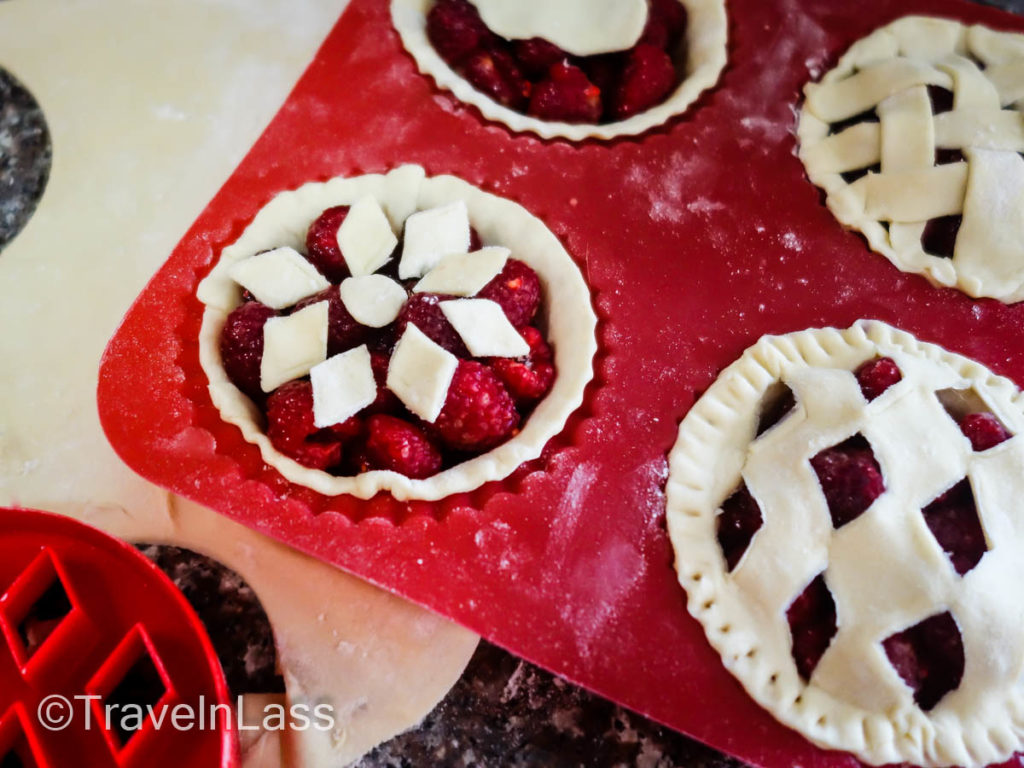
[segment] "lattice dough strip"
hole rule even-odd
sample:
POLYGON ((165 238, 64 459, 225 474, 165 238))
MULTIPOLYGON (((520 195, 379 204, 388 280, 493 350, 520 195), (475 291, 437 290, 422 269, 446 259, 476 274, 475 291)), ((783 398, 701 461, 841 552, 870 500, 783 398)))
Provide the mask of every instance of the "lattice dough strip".
POLYGON ((952 80, 949 75, 931 66, 910 60, 898 58, 873 64, 842 80, 814 87, 808 86, 806 105, 808 109, 822 120, 832 123, 850 118, 872 109, 889 96, 917 85, 936 85, 948 89, 952 89, 952 80))
POLYGON ((963 276, 975 280, 980 284, 998 282, 1019 287, 1024 281, 1021 266, 1024 262, 1024 216, 1020 215, 1024 207, 1024 160, 1015 152, 998 152, 980 149, 966 149, 965 154, 969 161, 970 169, 963 209, 963 219, 954 250, 954 261, 963 276))
POLYGON ((981 523, 989 542, 1006 542, 997 546, 1013 547, 1024 542, 1024 515, 1017 513, 1022 503, 1020 495, 1003 481, 1007 476, 1024 476, 1024 434, 1017 432, 1017 436, 994 449, 975 456, 972 462, 969 474, 981 523))
MULTIPOLYGON (((962 111, 953 111, 939 114, 934 117, 934 131, 936 146, 947 149, 959 149, 970 147, 1017 152, 1024 152, 1024 115, 1015 110, 981 109, 972 112, 962 111)), ((854 129, 852 127, 843 133, 854 129)))
POLYGON ((1024 624, 1024 606, 1004 598, 1004 591, 1017 589, 1024 581, 1024 562, 1010 551, 990 551, 977 566, 963 577, 949 604, 960 628, 965 657, 964 676, 959 687, 948 694, 933 711, 940 715, 943 709, 971 709, 983 706, 980 693, 1007 680, 1020 679, 1024 670, 1024 632, 1018 631, 1024 624))
POLYGON ((937 68, 950 74, 953 84, 953 111, 964 111, 969 113, 978 110, 998 110, 1001 106, 998 90, 971 59, 963 56, 952 54, 937 62, 937 68))
POLYGON ((935 158, 935 139, 931 105, 927 90, 924 86, 915 86, 889 96, 877 106, 880 125, 881 169, 882 174, 932 168, 935 158))
POLYGON ((864 211, 869 218, 880 221, 911 222, 920 222, 961 213, 968 176, 968 163, 957 162, 925 169, 885 174, 868 174, 848 186, 849 194, 858 200, 863 199, 864 211))

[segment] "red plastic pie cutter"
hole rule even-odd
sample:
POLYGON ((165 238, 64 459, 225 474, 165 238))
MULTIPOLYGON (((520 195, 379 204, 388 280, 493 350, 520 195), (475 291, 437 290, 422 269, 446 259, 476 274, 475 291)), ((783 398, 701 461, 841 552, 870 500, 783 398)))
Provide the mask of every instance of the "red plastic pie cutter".
POLYGON ((205 629, 179 590, 163 573, 130 546, 71 519, 34 511, 0 509, 0 764, 4 768, 63 768, 67 766, 126 768, 163 766, 226 767, 237 763, 237 743, 224 674, 205 629), (104 704, 152 704, 155 715, 165 714, 159 727, 152 717, 123 742, 116 729, 105 728, 104 704), (170 718, 178 706, 179 728, 170 718))

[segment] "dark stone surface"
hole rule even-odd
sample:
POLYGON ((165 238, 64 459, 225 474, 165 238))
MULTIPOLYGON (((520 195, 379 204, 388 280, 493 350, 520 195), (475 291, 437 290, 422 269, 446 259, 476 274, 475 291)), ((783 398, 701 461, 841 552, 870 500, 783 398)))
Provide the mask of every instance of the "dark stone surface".
POLYGON ((182 592, 206 627, 223 667, 232 696, 254 693, 278 693, 284 691, 284 682, 277 672, 276 653, 270 624, 257 596, 239 575, 215 561, 192 551, 175 547, 141 544, 137 547, 166 574, 182 592))
POLYGON ((49 132, 41 110, 33 97, 11 74, 0 68, 0 251, 20 232, 34 211, 46 185, 50 170, 52 152, 49 132))
POLYGON ((353 768, 420 768, 428 765, 455 768, 613 768, 676 768, 738 768, 742 765, 683 736, 572 685, 483 641, 460 681, 421 726, 389 742, 356 763, 353 768))

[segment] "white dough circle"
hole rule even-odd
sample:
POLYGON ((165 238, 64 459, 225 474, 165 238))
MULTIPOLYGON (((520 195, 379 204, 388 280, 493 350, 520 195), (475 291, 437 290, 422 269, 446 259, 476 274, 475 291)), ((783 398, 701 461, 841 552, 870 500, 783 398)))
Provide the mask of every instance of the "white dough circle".
POLYGON ((239 427, 246 440, 259 446, 264 460, 288 479, 325 495, 349 494, 365 500, 384 490, 396 498, 434 500, 474 489, 487 482, 504 479, 521 464, 538 457, 549 440, 562 430, 570 415, 583 403, 584 390, 593 376, 597 320, 591 305, 590 292, 578 267, 546 224, 516 203, 485 192, 454 176, 427 177, 420 166, 403 166, 385 175, 367 175, 307 184, 297 190, 280 193, 257 214, 238 241, 224 249, 216 265, 197 291, 205 308, 200 336, 200 361, 209 379, 209 394, 224 420, 239 427), (539 320, 554 350, 557 375, 552 389, 535 409, 518 434, 500 446, 425 479, 412 479, 395 472, 375 470, 344 478, 303 466, 275 450, 260 424, 262 418, 250 400, 228 379, 221 361, 219 340, 228 314, 241 303, 240 290, 229 274, 233 264, 267 248, 285 245, 302 249, 308 227, 326 208, 350 204, 367 195, 374 195, 392 221, 402 221, 416 210, 428 210, 456 202, 465 202, 470 219, 484 241, 503 244, 538 273, 544 294, 543 315, 539 320))
POLYGON ((395 320, 407 298, 407 294, 403 286, 387 276, 378 274, 372 274, 346 278, 340 285, 340 297, 346 309, 359 324, 374 328, 383 328, 395 320))
POLYGON ((762 338, 721 374, 684 418, 672 452, 667 490, 667 524, 690 613, 699 620, 727 668, 772 715, 822 747, 849 751, 870 764, 907 763, 924 766, 982 766, 1003 761, 1024 745, 1024 635, 1020 631, 1024 600, 1014 586, 1024 582, 1024 518, 1018 502, 1024 490, 1024 397, 1015 384, 972 361, 877 321, 861 321, 845 331, 829 328, 762 338), (946 611, 959 628, 965 661, 961 682, 926 712, 889 661, 882 641, 946 611), (867 441, 879 465, 885 489, 858 518, 834 524, 810 458, 859 434, 867 441), (941 494, 967 480, 989 550, 961 575, 931 531, 922 510, 941 494), (837 631, 805 683, 793 659, 787 607, 821 574, 836 604, 837 631), (762 523, 731 571, 718 540, 717 522, 725 501, 743 485, 760 508, 762 523), (1012 437, 988 450, 974 451, 941 399, 949 391, 968 390, 1008 431, 1012 437), (893 359, 903 378, 868 402, 853 372, 863 363, 883 356, 893 359), (781 381, 794 393, 795 405, 783 419, 764 431, 759 427, 760 410, 781 381))
MULTIPOLYGON (((440 88, 450 91, 460 100, 477 108, 485 118, 502 123, 515 132, 532 132, 544 138, 563 138, 579 142, 591 138, 604 140, 641 134, 684 112, 706 90, 715 85, 727 61, 727 19, 724 0, 678 0, 687 10, 687 28, 676 59, 677 67, 685 74, 678 86, 662 103, 623 121, 600 124, 578 124, 543 120, 520 113, 503 106, 475 88, 442 59, 428 39, 426 29, 427 15, 435 0, 391 0, 392 21, 406 48, 415 61, 421 73, 432 78, 440 88)), ((597 25, 594 13, 584 13, 573 22, 581 26, 597 25)), ((495 5, 518 6, 518 0, 490 0, 495 5)), ((617 0, 601 0, 600 7, 617 0)))
POLYGON ((1024 300, 1024 161, 1019 154, 1024 151, 1024 36, 939 18, 912 16, 897 20, 855 43, 819 82, 807 84, 799 122, 800 156, 812 182, 827 192, 826 204, 841 223, 863 233, 872 249, 884 255, 901 271, 921 274, 936 286, 954 287, 973 297, 992 297, 1008 303, 1024 300), (929 237, 929 222, 942 223, 948 239, 956 238, 952 253, 934 253, 940 241, 929 237), (952 105, 931 102, 935 87, 952 93, 952 105), (962 217, 954 235, 947 217, 962 217))
POLYGON ((644 29, 649 12, 647 0, 514 0, 469 0, 479 11, 484 22, 491 31, 508 40, 519 39, 542 38, 577 56, 588 56, 625 50, 636 44, 644 29))

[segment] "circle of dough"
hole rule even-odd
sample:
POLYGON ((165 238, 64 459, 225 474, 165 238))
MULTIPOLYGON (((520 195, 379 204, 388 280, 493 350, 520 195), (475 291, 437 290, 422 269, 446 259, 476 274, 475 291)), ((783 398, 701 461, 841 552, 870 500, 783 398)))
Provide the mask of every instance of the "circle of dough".
POLYGON ((877 321, 860 321, 847 330, 818 329, 761 339, 725 370, 686 415, 671 453, 667 493, 667 522, 680 583, 687 592, 689 612, 700 621, 712 646, 752 697, 782 722, 822 747, 847 751, 872 764, 907 763, 924 766, 981 766, 1002 761, 1021 748, 1024 731, 1024 636, 1020 631, 1024 602, 1012 585, 1024 581, 1024 516, 1016 510, 1024 482, 1024 397, 1011 381, 995 375, 981 365, 877 321), (917 707, 911 691, 888 662, 880 641, 945 609, 953 614, 962 635, 966 663, 961 684, 927 713, 917 707), (862 515, 834 533, 825 500, 809 458, 859 432, 870 441, 885 478, 886 490, 862 515), (959 577, 918 511, 965 476, 969 476, 990 549, 973 569, 959 577), (837 632, 806 685, 793 663, 786 607, 823 571, 836 604, 837 632), (976 453, 933 393, 948 388, 972 388, 1015 437, 988 451, 976 453), (717 511, 742 480, 758 501, 764 520, 736 567, 729 573, 716 533, 717 511), (870 403, 863 398, 853 370, 880 355, 894 358, 904 378, 870 403), (762 396, 780 380, 795 392, 797 406, 783 420, 756 438, 762 396))
POLYGON ((570 415, 582 404, 585 389, 593 375, 597 320, 591 306, 588 288, 576 264, 544 223, 516 203, 487 193, 454 176, 427 177, 419 166, 404 166, 386 175, 367 175, 307 184, 296 190, 281 193, 262 208, 237 241, 224 249, 212 272, 201 283, 197 295, 205 307, 200 335, 200 362, 209 380, 209 393, 224 420, 239 427, 247 441, 258 445, 264 460, 291 481, 326 495, 348 494, 365 500, 384 490, 399 500, 433 500, 473 490, 487 482, 504 479, 523 463, 538 458, 547 442, 562 430, 570 415), (458 200, 465 201, 471 221, 485 242, 502 243, 538 273, 546 297, 541 322, 554 349, 557 374, 553 388, 530 416, 518 434, 504 444, 425 479, 412 479, 395 472, 378 470, 342 477, 305 467, 275 450, 260 424, 262 416, 252 402, 228 378, 220 358, 219 339, 228 314, 241 303, 241 292, 228 273, 232 264, 265 249, 287 245, 304 252, 305 234, 310 224, 328 207, 352 204, 366 195, 375 196, 398 231, 409 214, 458 200))
POLYGON ((820 82, 807 84, 798 126, 799 154, 811 181, 826 192, 826 204, 841 223, 864 234, 871 248, 887 257, 901 271, 921 274, 936 286, 954 287, 973 297, 992 297, 1008 303, 1024 300, 1024 162, 1017 153, 1024 152, 1024 36, 933 17, 907 16, 879 29, 852 45, 820 82), (953 259, 928 254, 920 242, 928 219, 963 214, 953 259), (933 116, 925 91, 928 84, 954 91, 954 109, 933 116), (831 125, 872 109, 879 111, 880 123, 861 122, 830 136, 831 125), (934 165, 935 148, 963 150, 965 162, 934 165), (848 184, 840 174, 872 167, 880 163, 880 173, 870 173, 848 184))
MULTIPOLYGON (((533 132, 544 139, 559 138, 580 141, 591 138, 606 140, 621 136, 638 135, 662 124, 685 111, 705 91, 715 85, 727 61, 727 17, 723 0, 678 0, 686 7, 688 18, 685 38, 686 52, 686 76, 664 102, 625 120, 601 124, 581 124, 542 120, 510 109, 498 103, 474 87, 443 60, 428 39, 426 29, 427 13, 435 0, 391 0, 392 19, 405 47, 414 59, 421 73, 430 76, 438 86, 451 92, 460 100, 477 108, 487 119, 502 123, 515 132, 533 132)), ((594 23, 593 19, 581 19, 582 23, 594 23)))

